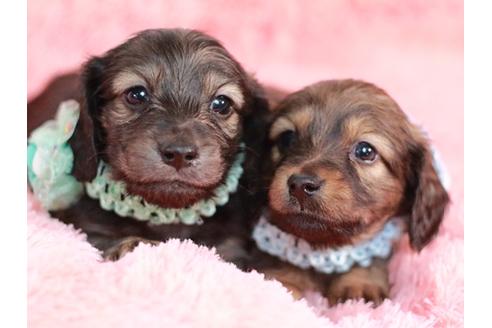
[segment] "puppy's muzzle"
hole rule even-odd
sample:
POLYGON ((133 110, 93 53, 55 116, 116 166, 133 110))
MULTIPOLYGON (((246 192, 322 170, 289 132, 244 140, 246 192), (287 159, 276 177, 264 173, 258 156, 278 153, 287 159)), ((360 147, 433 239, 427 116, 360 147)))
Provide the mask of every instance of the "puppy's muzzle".
POLYGON ((193 163, 199 156, 198 150, 196 146, 187 144, 185 145, 181 145, 173 144, 175 145, 170 145, 161 149, 160 150, 161 155, 164 162, 166 164, 173 167, 178 171, 183 168, 191 166, 193 163))
POLYGON ((296 199, 301 205, 308 199, 316 195, 320 189, 321 185, 321 181, 318 177, 309 175, 299 175, 295 174, 290 176, 287 182, 289 190, 289 194, 296 199))

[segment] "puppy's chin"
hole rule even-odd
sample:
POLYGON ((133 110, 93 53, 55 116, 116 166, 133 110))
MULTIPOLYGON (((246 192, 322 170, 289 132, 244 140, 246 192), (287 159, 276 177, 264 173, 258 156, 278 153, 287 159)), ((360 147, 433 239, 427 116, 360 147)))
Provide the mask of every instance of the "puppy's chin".
POLYGON ((203 199, 211 197, 216 186, 204 187, 198 187, 183 182, 175 181, 173 182, 167 182, 137 183, 131 182, 127 183, 127 191, 131 194, 139 195, 145 199, 149 203, 168 208, 182 208, 190 206, 203 199))
POLYGON ((210 198, 214 195, 214 191, 224 180, 229 166, 223 171, 221 171, 219 176, 209 177, 206 179, 198 179, 197 177, 181 176, 174 172, 168 175, 163 174, 157 171, 148 171, 154 173, 153 175, 148 173, 137 175, 131 172, 122 171, 117 165, 112 165, 112 176, 114 179, 124 181, 127 189, 128 193, 141 196, 148 203, 167 208, 182 208, 194 205, 198 201, 210 198))
POLYGON ((340 219, 333 219, 322 217, 312 214, 303 212, 291 213, 283 213, 270 209, 267 216, 272 222, 285 232, 292 234, 305 240, 315 247, 336 247, 351 244, 354 239, 365 231, 366 225, 360 220, 352 221, 340 219))

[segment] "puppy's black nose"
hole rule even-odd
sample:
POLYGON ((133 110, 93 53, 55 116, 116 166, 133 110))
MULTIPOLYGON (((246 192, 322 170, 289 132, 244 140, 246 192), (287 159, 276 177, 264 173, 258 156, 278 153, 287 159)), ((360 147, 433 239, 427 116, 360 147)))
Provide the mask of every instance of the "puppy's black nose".
POLYGON ((179 145, 171 145, 161 150, 162 157, 164 162, 168 165, 173 166, 176 170, 180 170, 182 168, 190 166, 194 159, 198 158, 198 152, 196 147, 187 145, 185 146, 179 145))
POLYGON ((293 175, 289 177, 287 183, 289 188, 289 192, 291 196, 295 197, 298 201, 302 203, 306 199, 316 194, 321 187, 321 183, 320 179, 314 176, 304 175, 293 175))

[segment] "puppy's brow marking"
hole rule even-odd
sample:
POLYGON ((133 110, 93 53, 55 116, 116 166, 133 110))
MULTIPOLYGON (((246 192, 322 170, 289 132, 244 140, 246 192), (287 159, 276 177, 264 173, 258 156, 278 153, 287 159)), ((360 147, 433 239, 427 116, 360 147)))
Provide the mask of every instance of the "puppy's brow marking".
POLYGON ((134 72, 128 71, 124 71, 118 74, 117 74, 112 83, 112 89, 113 93, 118 94, 122 93, 130 87, 139 85, 143 86, 147 86, 145 79, 140 75, 134 72))
POLYGON ((285 117, 279 117, 273 124, 270 130, 269 136, 271 141, 277 138, 282 132, 290 130, 295 131, 296 131, 295 125, 292 121, 285 117))
POLYGON ((205 92, 203 93, 213 96, 224 95, 230 98, 235 104, 237 108, 241 108, 244 104, 244 97, 243 92, 237 82, 232 80, 217 72, 213 71, 206 74, 204 80, 204 84, 205 92))
POLYGON ((293 111, 288 114, 289 119, 293 122, 298 129, 299 130, 307 130, 307 129, 309 125, 313 120, 312 110, 308 107, 304 107, 297 110, 293 111))
POLYGON ((237 108, 241 108, 244 104, 244 98, 241 90, 238 85, 232 82, 228 82, 216 90, 215 95, 224 95, 228 97, 233 101, 237 108))

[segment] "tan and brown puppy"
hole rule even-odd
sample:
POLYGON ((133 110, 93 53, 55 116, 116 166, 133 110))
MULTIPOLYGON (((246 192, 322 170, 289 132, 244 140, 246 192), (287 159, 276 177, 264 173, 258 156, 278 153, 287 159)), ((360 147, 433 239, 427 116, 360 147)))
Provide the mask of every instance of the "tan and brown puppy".
POLYGON ((73 175, 81 182, 91 181, 95 177, 98 162, 102 160, 111 167, 112 178, 124 182, 130 195, 140 196, 147 203, 166 208, 188 208, 198 201, 212 197, 216 187, 223 183, 238 151, 241 142, 246 143, 246 156, 245 171, 239 183, 239 190, 231 196, 227 204, 218 208, 215 216, 205 219, 203 225, 170 224, 157 226, 130 218, 120 217, 112 211, 103 210, 98 201, 85 196, 71 208, 53 213, 57 217, 84 230, 95 245, 105 251, 106 258, 117 259, 142 240, 165 240, 169 238, 190 238, 201 244, 218 247, 226 259, 241 247, 230 247, 247 233, 240 216, 248 217, 253 199, 256 173, 254 169, 265 129, 260 118, 267 111, 268 105, 261 88, 216 39, 197 31, 181 29, 145 30, 101 56, 91 58, 84 66, 81 75, 70 75, 57 79, 37 98, 28 104, 28 126, 30 131, 52 116, 60 101, 75 97, 82 104, 81 117, 70 143, 75 155, 73 175))
MULTIPOLYGON (((409 121, 398 105, 386 92, 372 84, 355 80, 333 80, 316 83, 286 97, 274 110, 275 117, 269 131, 270 145, 270 156, 267 160, 268 192, 267 219, 283 231, 305 240, 314 248, 333 248, 360 243, 374 236, 390 218, 399 216, 405 218, 411 245, 417 252, 428 244, 437 232, 449 200, 448 195, 443 187, 433 166, 433 158, 427 140, 419 129, 409 121)), ((270 256, 258 253, 252 257, 252 267, 280 280, 299 297, 305 289, 319 289, 328 297, 331 303, 360 297, 378 304, 389 295, 389 285, 385 260, 376 260, 367 268, 356 266, 346 273, 329 275, 295 267, 270 256)))

